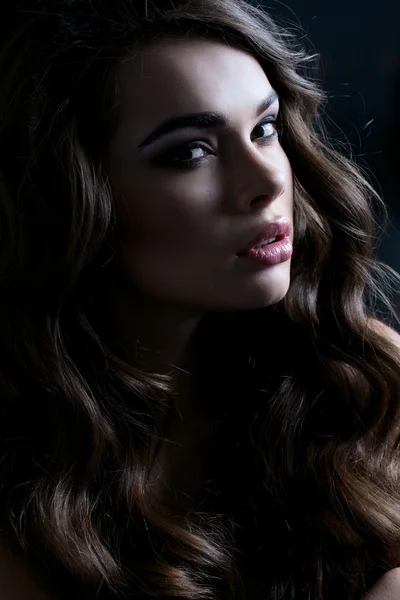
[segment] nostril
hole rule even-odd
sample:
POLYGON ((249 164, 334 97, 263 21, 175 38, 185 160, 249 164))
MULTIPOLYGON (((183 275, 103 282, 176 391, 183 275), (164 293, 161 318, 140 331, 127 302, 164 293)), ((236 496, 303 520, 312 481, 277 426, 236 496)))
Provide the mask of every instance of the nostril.
POLYGON ((268 203, 271 201, 271 197, 265 194, 263 194, 258 196, 251 201, 251 206, 256 205, 260 203, 268 203))

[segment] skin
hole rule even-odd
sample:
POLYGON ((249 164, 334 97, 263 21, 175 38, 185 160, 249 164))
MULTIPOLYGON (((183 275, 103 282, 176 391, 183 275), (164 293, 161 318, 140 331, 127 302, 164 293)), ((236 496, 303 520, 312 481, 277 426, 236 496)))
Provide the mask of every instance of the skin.
POLYGON ((372 589, 366 593, 361 600, 398 600, 400 596, 400 567, 389 571, 382 577, 378 581, 372 589))
POLYGON ((283 217, 293 221, 293 180, 290 164, 280 144, 274 123, 259 124, 277 117, 279 107, 278 100, 256 117, 256 107, 274 91, 260 64, 248 51, 230 46, 217 39, 187 38, 159 41, 123 64, 119 76, 122 96, 120 122, 108 148, 107 168, 115 192, 121 249, 118 257, 119 280, 109 293, 107 300, 113 328, 117 332, 127 354, 161 373, 170 372, 170 366, 186 367, 190 361, 192 336, 202 316, 209 311, 236 311, 257 309, 279 301, 287 292, 290 281, 290 260, 273 266, 258 265, 237 255, 267 223, 283 217), (226 114, 229 124, 211 129, 191 127, 168 134, 143 148, 138 147, 156 127, 171 117, 205 111, 226 114), (161 163, 161 158, 169 152, 169 158, 200 159, 198 164, 190 168, 179 168, 161 163), (192 150, 176 149, 191 143, 192 150))

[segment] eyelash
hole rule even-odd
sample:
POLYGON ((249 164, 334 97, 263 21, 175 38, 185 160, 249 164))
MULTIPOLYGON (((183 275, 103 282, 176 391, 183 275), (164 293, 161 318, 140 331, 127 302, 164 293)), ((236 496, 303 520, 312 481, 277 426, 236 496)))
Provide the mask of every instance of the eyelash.
MULTIPOLYGON (((188 150, 192 150, 196 148, 200 148, 205 151, 210 152, 209 148, 208 148, 199 142, 191 142, 191 143, 177 147, 163 154, 157 162, 158 166, 181 169, 189 169, 194 167, 205 159, 205 157, 194 159, 174 161, 170 158, 178 155, 179 151, 188 150)), ((258 124, 256 128, 269 124, 275 125, 273 134, 263 138, 267 143, 280 136, 280 124, 277 118, 269 117, 258 124)))

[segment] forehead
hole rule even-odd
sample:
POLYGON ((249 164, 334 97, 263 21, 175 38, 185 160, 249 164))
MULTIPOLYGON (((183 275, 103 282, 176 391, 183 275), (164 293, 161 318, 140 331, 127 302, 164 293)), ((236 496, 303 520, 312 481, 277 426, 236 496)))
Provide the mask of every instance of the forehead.
POLYGON ((192 38, 163 40, 154 43, 123 64, 119 73, 119 79, 121 90, 121 115, 123 120, 134 119, 137 126, 146 126, 146 122, 164 119, 187 112, 216 111, 220 110, 234 118, 242 115, 244 111, 252 115, 260 100, 269 95, 272 89, 267 77, 259 62, 250 52, 238 47, 228 44, 224 40, 193 37, 192 38))

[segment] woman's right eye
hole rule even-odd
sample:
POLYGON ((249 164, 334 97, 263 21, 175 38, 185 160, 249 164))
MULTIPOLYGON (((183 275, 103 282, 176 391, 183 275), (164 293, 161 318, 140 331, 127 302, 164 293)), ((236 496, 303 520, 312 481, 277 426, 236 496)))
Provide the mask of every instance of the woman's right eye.
POLYGON ((204 160, 204 151, 208 154, 211 152, 210 149, 197 142, 192 142, 192 143, 175 148, 164 153, 153 162, 157 166, 167 168, 190 168, 195 166, 204 160))

